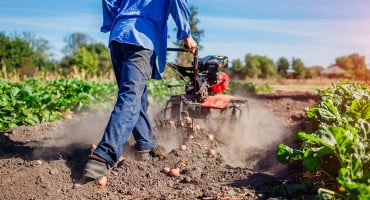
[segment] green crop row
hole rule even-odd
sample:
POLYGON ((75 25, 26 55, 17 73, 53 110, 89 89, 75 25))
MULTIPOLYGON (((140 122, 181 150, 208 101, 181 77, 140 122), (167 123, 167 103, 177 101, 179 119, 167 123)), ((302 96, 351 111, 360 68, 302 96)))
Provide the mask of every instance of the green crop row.
POLYGON ((270 92, 274 89, 269 85, 267 84, 259 85, 254 85, 253 83, 237 81, 231 81, 229 86, 230 86, 228 91, 231 93, 246 93, 244 92, 251 93, 257 93, 270 92))
MULTIPOLYGON (((37 123, 53 121, 63 119, 67 110, 76 113, 86 110, 107 109, 111 109, 113 103, 116 97, 117 90, 116 83, 112 82, 101 82, 89 81, 78 79, 57 79, 49 81, 42 81, 39 79, 29 79, 22 82, 11 83, 0 78, 0 132, 21 125, 32 125, 37 123)), ((185 81, 173 79, 165 79, 160 81, 154 80, 150 80, 147 85, 149 96, 149 100, 152 105, 164 105, 171 95, 181 94, 184 93, 185 81)), ((230 85, 231 90, 244 90, 249 92, 259 90, 254 86, 247 83, 232 83, 230 85)))
POLYGON ((185 81, 173 79, 163 79, 161 80, 152 80, 148 81, 147 85, 149 100, 150 103, 156 105, 165 105, 166 101, 170 99, 171 95, 175 95, 184 93, 185 81))
MULTIPOLYGON (((164 105, 171 95, 183 94, 186 82, 182 80, 170 79, 164 79, 159 81, 155 80, 149 81, 147 85, 149 94, 149 100, 152 104, 159 105, 164 105)), ((268 92, 272 91, 272 87, 270 85, 266 84, 259 86, 257 86, 251 83, 245 82, 235 81, 231 81, 228 89, 223 93, 228 94, 232 94, 239 93, 243 94, 248 93, 253 93, 268 92)))
POLYGON ((318 103, 305 111, 309 120, 306 132, 299 132, 297 135, 301 145, 299 148, 295 149, 283 144, 278 145, 276 155, 278 160, 282 163, 287 164, 293 160, 298 161, 302 161, 305 168, 313 174, 321 174, 319 183, 312 183, 304 182, 306 191, 310 186, 318 192, 319 199, 325 197, 331 199, 370 199, 370 142, 369 138, 370 130, 370 89, 369 85, 357 83, 341 82, 343 83, 333 84, 331 88, 319 91, 321 99, 318 103))
MULTIPOLYGON (((29 79, 25 81, 13 83, 0 79, 0 132, 21 125, 32 125, 43 122, 47 122, 64 119, 66 110, 76 113, 86 110, 107 109, 111 109, 116 97, 117 90, 116 83, 112 82, 96 82, 77 79, 58 79, 50 81, 42 81, 39 79, 29 79)), ((164 105, 171 95, 180 94, 184 91, 185 82, 173 79, 166 80, 150 80, 147 85, 148 89, 150 103, 157 105, 164 105)))
POLYGON ((32 125, 38 123, 58 120, 64 118, 63 114, 68 110, 74 112, 78 112, 87 108, 91 108, 97 106, 104 106, 102 102, 113 101, 112 94, 116 94, 116 85, 113 83, 91 82, 75 79, 61 79, 44 82, 37 79, 31 79, 18 83, 7 82, 0 78, 0 130, 2 131, 20 125, 32 125))

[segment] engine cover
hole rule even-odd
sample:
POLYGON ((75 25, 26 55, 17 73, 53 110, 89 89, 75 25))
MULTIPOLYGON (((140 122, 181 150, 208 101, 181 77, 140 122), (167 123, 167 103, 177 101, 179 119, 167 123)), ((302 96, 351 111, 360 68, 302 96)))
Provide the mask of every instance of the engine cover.
POLYGON ((198 69, 200 73, 206 73, 206 77, 208 82, 211 84, 217 84, 218 80, 218 72, 219 72, 221 68, 225 67, 225 69, 228 65, 228 57, 224 56, 205 56, 207 57, 200 58, 198 62, 198 69))

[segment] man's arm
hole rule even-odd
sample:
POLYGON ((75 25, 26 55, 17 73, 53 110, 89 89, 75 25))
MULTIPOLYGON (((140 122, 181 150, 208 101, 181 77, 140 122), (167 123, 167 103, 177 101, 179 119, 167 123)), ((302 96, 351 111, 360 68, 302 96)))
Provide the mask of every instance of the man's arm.
POLYGON ((193 53, 194 53, 197 48, 197 44, 195 40, 193 39, 192 35, 191 35, 187 36, 187 37, 183 39, 184 45, 187 51, 189 51, 193 53))
POLYGON ((176 24, 178 29, 177 34, 177 39, 179 40, 183 40, 185 47, 185 48, 194 53, 194 52, 197 47, 197 45, 194 39, 192 38, 190 24, 190 15, 191 15, 189 7, 188 2, 187 0, 171 0, 170 3, 170 13, 174 20, 176 24))
POLYGON ((103 21, 103 24, 100 31, 105 33, 111 31, 112 25, 115 19, 119 12, 119 10, 122 0, 102 0, 103 21))

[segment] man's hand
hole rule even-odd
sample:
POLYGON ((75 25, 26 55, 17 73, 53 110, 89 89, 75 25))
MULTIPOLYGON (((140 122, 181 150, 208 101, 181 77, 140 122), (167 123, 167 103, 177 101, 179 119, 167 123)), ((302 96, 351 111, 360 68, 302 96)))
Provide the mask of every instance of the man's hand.
POLYGON ((183 40, 185 49, 190 52, 194 53, 195 52, 197 48, 197 44, 195 40, 193 39, 191 35, 190 35, 183 40))

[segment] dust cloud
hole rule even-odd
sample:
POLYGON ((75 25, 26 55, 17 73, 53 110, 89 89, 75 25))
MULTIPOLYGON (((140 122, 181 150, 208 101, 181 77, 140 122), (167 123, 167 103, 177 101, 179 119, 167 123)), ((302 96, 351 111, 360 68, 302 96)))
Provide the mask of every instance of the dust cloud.
MULTIPOLYGON (((221 131, 214 131, 222 122, 215 120, 214 124, 203 125, 200 127, 206 126, 211 127, 212 131, 210 133, 214 134, 217 140, 224 144, 222 145, 218 145, 217 149, 223 156, 226 163, 234 167, 243 167, 252 169, 257 171, 274 174, 278 173, 286 168, 286 166, 279 163, 276 159, 275 152, 278 144, 283 143, 290 139, 292 130, 286 126, 286 122, 282 119, 274 115, 273 111, 259 104, 258 100, 252 98, 248 98, 248 106, 243 109, 243 114, 240 120, 236 123, 223 123, 226 127, 221 127, 221 131)), ((159 140, 160 144, 168 150, 179 148, 179 146, 183 140, 180 135, 175 135, 177 131, 170 131, 164 132, 160 129, 159 140)), ((159 116, 159 111, 164 108, 153 108, 152 106, 151 116, 159 116)), ((152 117, 152 121, 156 118, 152 117)))
MULTIPOLYGON (((155 130, 158 144, 162 146, 166 149, 167 153, 173 149, 178 149, 181 144, 183 141, 183 135, 174 129, 169 128, 167 129, 160 129, 155 130)), ((153 123, 153 127, 157 127, 156 123, 160 123, 159 122, 158 120, 163 118, 163 113, 160 113, 164 110, 164 106, 150 106, 148 112, 151 119, 153 123)))
POLYGON ((277 146, 285 140, 290 131, 285 125, 285 123, 282 118, 275 117, 272 111, 258 104, 250 98, 249 105, 249 111, 244 113, 239 122, 235 125, 226 129, 229 130, 217 135, 221 141, 225 144, 221 150, 225 160, 230 165, 236 167, 245 167, 260 171, 274 174, 281 170, 285 167, 276 160, 275 153, 277 146))
POLYGON ((44 157, 57 156, 63 154, 67 154, 76 150, 81 149, 89 149, 91 144, 95 144, 100 141, 103 132, 109 117, 108 113, 90 113, 79 116, 76 116, 70 120, 63 121, 57 129, 53 132, 48 140, 42 142, 42 146, 35 149, 33 153, 35 157, 44 157))
MULTIPOLYGON (((69 120, 64 121, 45 142, 44 140, 41 147, 34 148, 33 157, 38 158, 56 157, 62 154, 67 154, 74 151, 83 149, 88 150, 91 144, 98 144, 101 139, 110 116, 110 112, 100 112, 96 113, 86 113, 80 116, 76 116, 69 120)), ((172 135, 177 133, 171 131, 166 132, 162 132, 159 134, 158 142, 168 150, 168 151, 179 147, 181 140, 179 137, 172 135)), ((129 158, 134 158, 137 156, 136 151, 133 147, 135 143, 132 134, 124 147, 122 156, 129 158)), ((153 122, 155 118, 151 116, 157 116, 163 108, 152 106, 149 110, 149 114, 153 122)))
MULTIPOLYGON (((274 174, 284 168, 276 159, 275 154, 276 148, 279 143, 283 143, 290 134, 291 130, 285 126, 285 122, 280 118, 274 115, 272 111, 258 104, 257 100, 249 99, 248 108, 238 123, 222 129, 227 131, 219 132, 214 134, 217 140, 221 141, 225 145, 220 145, 216 148, 223 156, 226 163, 234 167, 246 167, 257 171, 266 172, 274 174)), ((53 154, 61 154, 78 149, 89 149, 90 144, 97 144, 100 140, 110 115, 110 111, 105 113, 91 113, 76 117, 64 123, 56 131, 49 140, 43 142, 42 147, 35 149, 34 156, 37 157, 53 154)), ((156 130, 159 144, 163 146, 168 151, 174 149, 178 149, 183 139, 178 135, 176 131, 168 131, 156 130)), ((131 136, 124 149, 123 156, 128 158, 132 157, 135 152, 130 146, 134 142, 131 136)), ((151 106, 149 111, 154 127, 156 118, 163 108, 151 106)))
POLYGON ((77 119, 73 120, 66 126, 61 129, 59 135, 63 136, 56 139, 60 145, 64 145, 73 143, 90 144, 99 142, 102 136, 104 130, 109 118, 109 113, 89 113, 91 114, 86 114, 82 116, 77 117, 77 119))

